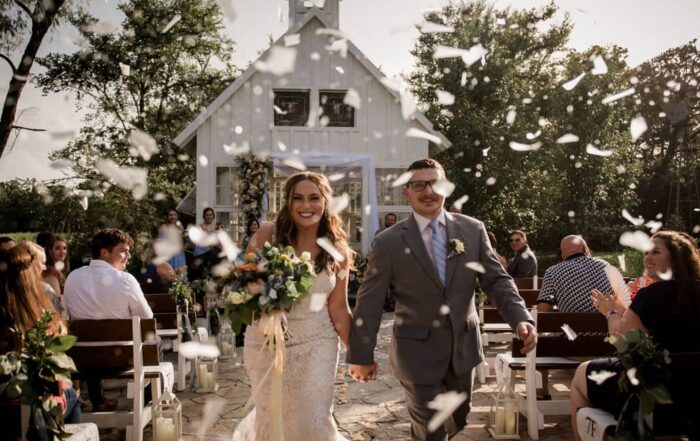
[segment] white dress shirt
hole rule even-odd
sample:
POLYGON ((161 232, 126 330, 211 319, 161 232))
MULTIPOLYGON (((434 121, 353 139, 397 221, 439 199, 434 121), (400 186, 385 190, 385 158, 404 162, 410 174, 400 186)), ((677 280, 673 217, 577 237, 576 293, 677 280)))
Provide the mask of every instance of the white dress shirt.
POLYGON ((82 267, 70 273, 65 283, 64 296, 69 316, 72 320, 107 319, 129 319, 133 316, 138 316, 145 319, 153 318, 153 314, 135 277, 125 271, 119 271, 104 260, 93 259, 88 266, 82 267))
MULTIPOLYGON (((413 214, 415 218, 424 243, 427 251, 434 263, 435 260, 432 244, 432 231, 430 227, 432 220, 419 214, 414 211, 413 214)), ((447 243, 447 237, 445 213, 442 209, 437 218, 440 226, 439 231, 443 239, 444 243, 447 243)))

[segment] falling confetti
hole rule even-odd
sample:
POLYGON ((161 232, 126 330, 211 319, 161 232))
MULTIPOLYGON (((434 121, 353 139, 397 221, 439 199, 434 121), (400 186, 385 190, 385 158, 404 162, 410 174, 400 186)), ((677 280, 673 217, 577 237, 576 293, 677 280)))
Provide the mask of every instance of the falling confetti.
POLYGON ((219 242, 219 238, 215 235, 211 235, 206 232, 198 226, 190 226, 187 231, 189 239, 197 246, 208 247, 217 245, 219 242))
POLYGON ((87 211, 88 207, 88 197, 84 196, 79 201, 80 206, 82 207, 84 211, 87 211))
POLYGON ((413 171, 408 171, 406 172, 405 172, 401 175, 394 181, 393 181, 391 185, 395 188, 396 187, 402 186, 408 183, 411 179, 413 175, 413 171))
POLYGON ((655 246, 647 234, 641 231, 634 231, 632 232, 626 232, 621 235, 619 239, 619 243, 624 246, 636 249, 640 251, 645 252, 652 250, 655 246))
POLYGON ((241 146, 238 146, 235 142, 230 145, 224 144, 222 147, 225 153, 232 156, 236 156, 250 152, 250 146, 248 142, 243 142, 241 146))
POLYGON ((166 25, 161 31, 162 35, 166 33, 181 20, 182 16, 180 14, 176 14, 166 25))
POLYGON ((573 79, 568 81, 561 86, 566 90, 569 91, 573 90, 584 77, 586 73, 581 73, 581 74, 573 79))
POLYGON ((648 128, 646 121, 643 116, 639 116, 632 119, 630 123, 630 130, 632 142, 636 142, 640 138, 642 134, 646 132, 648 128))
POLYGON ((619 254, 621 255, 617 255, 618 262, 621 270, 622 272, 626 272, 626 259, 624 254, 619 254))
POLYGON ((467 67, 480 60, 484 56, 488 54, 488 51, 480 43, 473 46, 469 49, 463 49, 439 45, 436 46, 433 56, 434 59, 453 58, 461 58, 467 67))
POLYGON ((206 399, 202 413, 202 417, 197 428, 197 436, 201 439, 206 435, 209 430, 220 418, 223 413, 225 405, 229 403, 224 399, 215 395, 206 399))
POLYGON ((591 155, 603 157, 608 157, 612 155, 614 151, 610 150, 602 150, 591 144, 586 145, 586 153, 591 155))
POLYGON ((453 206, 458 210, 461 211, 464 204, 469 200, 469 196, 468 195, 464 195, 459 198, 453 202, 453 206))
POLYGON ((302 171, 306 170, 306 166, 299 156, 292 156, 283 160, 283 164, 284 164, 288 166, 302 171))
POLYGON ((328 207, 328 213, 332 215, 337 214, 341 212, 347 208, 350 202, 350 197, 347 192, 337 197, 333 197, 328 207))
POLYGON ((586 377, 593 381, 598 385, 603 384, 607 379, 618 376, 613 372, 603 370, 601 371, 593 371, 586 377))
POLYGON ((253 65, 261 72, 266 72, 278 76, 292 73, 294 70, 297 52, 295 48, 277 46, 273 46, 269 49, 269 53, 265 61, 258 61, 253 65))
POLYGON ((526 134, 526 138, 529 140, 533 140, 540 136, 542 132, 541 130, 538 130, 534 133, 529 132, 526 134))
POLYGON ((428 431, 432 433, 442 425, 446 419, 450 417, 455 410, 466 400, 468 396, 466 392, 449 391, 438 395, 427 404, 429 408, 436 410, 436 412, 428 423, 428 431))
POLYGON ((643 224, 644 223, 644 219, 642 217, 638 217, 636 218, 631 215, 627 209, 623 209, 622 212, 622 216, 631 223, 635 226, 639 226, 643 224))
POLYGON ((515 151, 523 152, 528 151, 534 151, 538 150, 542 147, 542 143, 540 142, 536 142, 532 144, 525 144, 513 141, 512 140, 509 144, 510 148, 515 151))
POLYGON ((441 90, 438 90, 434 93, 436 93, 437 99, 439 104, 444 105, 450 105, 454 104, 455 100, 455 96, 449 92, 441 90))
POLYGON ((510 110, 509 110, 506 116, 506 123, 510 125, 512 125, 515 121, 517 115, 517 111, 512 109, 510 110))
POLYGON ((141 156, 145 161, 149 161, 152 155, 158 153, 159 149, 156 141, 151 135, 143 131, 137 129, 130 132, 128 140, 132 148, 130 151, 133 157, 141 156))
POLYGON ((476 272, 483 274, 485 273, 485 269, 483 265, 479 262, 473 261, 465 264, 465 267, 476 272))
POLYGON ((594 68, 590 71, 594 75, 602 75, 608 73, 608 69, 604 59, 602 56, 598 56, 593 59, 594 68))
POLYGON ((300 34, 292 34, 288 35, 284 35, 284 45, 287 47, 295 46, 300 44, 300 34))
POLYGON ((237 247, 233 242, 231 238, 225 230, 219 230, 217 234, 218 240, 222 248, 224 254, 229 262, 233 262, 242 250, 237 247))
POLYGON ((637 368, 635 367, 631 367, 633 368, 628 369, 626 373, 627 376, 631 384, 635 386, 639 385, 639 381, 636 377, 637 368))
POLYGON ((603 104, 608 104, 616 101, 620 99, 634 94, 636 89, 632 88, 627 89, 627 90, 620 92, 616 94, 610 95, 604 98, 601 102, 603 104))
POLYGON ((209 162, 207 157, 204 155, 200 155, 198 158, 199 164, 203 167, 207 167, 209 162))
POLYGON ((671 268, 668 268, 667 271, 663 272, 658 272, 657 274, 660 279, 666 281, 671 280, 673 277, 673 273, 671 268))
POLYGON ((579 141, 579 137, 574 134, 568 133, 564 135, 563 135, 556 140, 556 143, 561 144, 572 143, 577 142, 579 141))
POLYGON ((345 260, 345 256, 339 251, 327 237, 321 237, 316 240, 317 244, 327 252, 328 252, 333 259, 338 262, 342 262, 345 260))
POLYGON ((416 138, 425 139, 438 145, 442 144, 442 139, 437 136, 426 132, 416 128, 409 128, 405 134, 408 137, 412 137, 416 138))
POLYGON ((486 185, 489 186, 495 185, 496 181, 497 181, 495 177, 489 177, 485 182, 486 185))
POLYGON ((188 359, 193 359, 198 357, 209 358, 217 358, 220 354, 219 350, 217 346, 213 344, 206 344, 193 341, 189 342, 185 342, 180 344, 179 349, 179 353, 188 359))
POLYGON ((145 168, 135 167, 120 167, 113 161, 109 159, 98 158, 95 164, 98 171, 106 177, 114 182, 119 187, 132 191, 132 195, 136 200, 140 200, 146 195, 147 189, 147 176, 148 172, 145 168))
POLYGON ((562 330, 568 339, 570 341, 574 341, 577 337, 577 333, 567 324, 563 324, 561 327, 562 330))
POLYGON ((341 66, 337 66, 336 65, 335 70, 341 74, 344 74, 345 73, 343 68, 341 66))
POLYGON ((361 98, 358 92, 354 88, 349 88, 347 91, 343 100, 343 103, 356 109, 360 109, 361 105, 361 98))
POLYGON ((124 76, 129 76, 130 74, 130 66, 127 64, 121 63, 120 61, 119 65, 121 74, 124 76))
POLYGON ((432 187, 432 190, 439 195, 447 199, 453 192, 455 188, 455 184, 446 179, 438 179, 432 187))
POLYGON ((650 229, 651 234, 653 234, 657 232, 662 228, 663 224, 662 222, 654 220, 649 220, 645 225, 646 227, 650 229))

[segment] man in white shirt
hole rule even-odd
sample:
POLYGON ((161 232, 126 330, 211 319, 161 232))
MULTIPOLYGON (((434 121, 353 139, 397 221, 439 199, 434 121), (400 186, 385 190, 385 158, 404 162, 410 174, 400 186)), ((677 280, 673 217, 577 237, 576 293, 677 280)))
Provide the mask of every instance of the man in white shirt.
MULTIPOLYGON (((153 318, 153 314, 135 277, 125 271, 130 256, 130 247, 134 244, 129 234, 118 229, 104 229, 93 237, 91 246, 93 258, 88 266, 82 267, 70 273, 65 283, 64 298, 69 315, 72 320, 129 319, 134 315, 146 319, 153 318)), ((107 410, 116 404, 112 402, 105 402, 101 379, 88 380, 88 387, 94 410, 107 410)))

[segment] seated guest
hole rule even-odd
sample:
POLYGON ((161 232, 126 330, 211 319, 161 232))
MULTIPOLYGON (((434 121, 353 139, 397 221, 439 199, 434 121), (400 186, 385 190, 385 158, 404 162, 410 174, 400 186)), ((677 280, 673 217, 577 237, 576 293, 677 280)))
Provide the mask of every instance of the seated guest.
POLYGON ((653 278, 648 275, 646 269, 645 269, 640 277, 634 279, 629 282, 628 285, 630 292, 631 299, 633 300, 637 293, 640 289, 648 286, 660 280, 659 278, 653 278))
MULTIPOLYGON (((621 313, 619 301, 596 290, 592 291, 592 301, 597 310, 607 317, 609 330, 612 334, 623 335, 631 329, 638 329, 650 335, 661 348, 673 352, 700 352, 700 341, 697 337, 700 333, 700 254, 692 238, 688 234, 671 231, 663 231, 652 235, 653 249, 645 253, 644 264, 649 276, 664 279, 638 291, 628 310, 621 313)), ((603 409, 615 415, 619 414, 626 399, 618 389, 619 375, 624 375, 617 358, 606 358, 583 363, 578 368, 573 378, 570 392, 573 432, 579 440, 576 424, 576 411, 582 407, 594 407, 603 409), (587 377, 594 371, 609 371, 619 373, 599 384, 587 377)), ((670 386, 671 398, 682 413, 686 409, 682 405, 692 403, 696 398, 687 385, 674 385, 673 379, 670 386)))
POLYGON ((503 268, 507 271, 508 264, 506 259, 501 255, 498 253, 497 248, 497 240, 495 234, 489 231, 487 233, 492 250, 495 256, 503 268))
MULTIPOLYGON (((65 282, 64 296, 70 320, 127 319, 136 316, 146 319, 153 318, 153 314, 135 277, 125 271, 130 256, 130 251, 133 241, 128 234, 118 229, 111 228, 100 231, 93 237, 91 247, 93 258, 88 266, 72 271, 65 282)), ((94 410, 108 410, 116 407, 116 400, 105 401, 101 379, 95 378, 87 380, 90 399, 94 410)))
POLYGON ((562 261, 546 270, 537 301, 537 308, 539 312, 550 312, 555 305, 560 312, 597 312, 591 301, 590 292, 595 289, 608 294, 620 294, 623 306, 629 306, 629 293, 619 270, 605 261, 591 257, 591 252, 582 236, 570 235, 563 238, 560 245, 562 261))
MULTIPOLYGON (((6 251, 0 251, 0 354, 21 350, 23 334, 34 326, 45 310, 54 312, 54 317, 51 325, 52 333, 66 333, 66 328, 59 314, 55 312, 49 299, 42 287, 41 266, 36 263, 42 259, 43 249, 36 244, 24 242, 6 251)), ((67 382, 59 382, 60 395, 53 399, 62 407, 64 423, 72 424, 80 422, 80 406, 76 392, 67 382)), ((20 414, 19 405, 4 407, 0 414, 0 426, 4 432, 2 439, 17 439, 20 434, 19 426, 20 414)))
POLYGON ((12 248, 16 245, 15 241, 10 237, 6 236, 2 236, 1 238, 0 236, 0 251, 4 251, 8 250, 12 248))
POLYGON ((529 247, 527 241, 527 237, 524 231, 516 230, 510 234, 510 247, 515 253, 514 258, 509 262, 507 270, 511 277, 516 278, 531 278, 537 275, 537 260, 534 254, 529 247))

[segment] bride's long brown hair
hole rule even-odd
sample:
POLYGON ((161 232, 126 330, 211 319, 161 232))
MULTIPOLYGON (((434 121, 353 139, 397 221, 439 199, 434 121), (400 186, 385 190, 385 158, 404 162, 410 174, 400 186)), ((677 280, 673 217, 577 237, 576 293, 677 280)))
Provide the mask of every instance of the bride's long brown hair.
MULTIPOLYGON (((328 205, 332 198, 332 189, 328 180, 324 175, 312 172, 300 172, 289 177, 285 183, 283 204, 275 220, 275 243, 282 246, 295 245, 297 230, 291 215, 290 208, 292 194, 298 183, 307 180, 313 183, 318 187, 325 202, 324 210, 317 233, 318 237, 325 237, 352 263, 354 253, 348 244, 348 236, 344 230, 341 218, 336 214, 328 214, 328 205)), ((317 269, 327 268, 332 271, 339 271, 340 265, 322 248, 315 260, 315 265, 317 269)))

